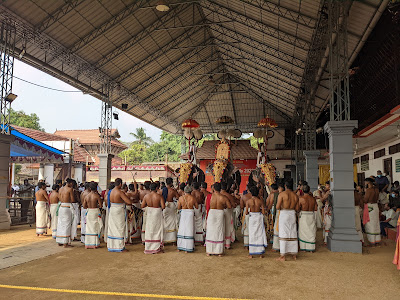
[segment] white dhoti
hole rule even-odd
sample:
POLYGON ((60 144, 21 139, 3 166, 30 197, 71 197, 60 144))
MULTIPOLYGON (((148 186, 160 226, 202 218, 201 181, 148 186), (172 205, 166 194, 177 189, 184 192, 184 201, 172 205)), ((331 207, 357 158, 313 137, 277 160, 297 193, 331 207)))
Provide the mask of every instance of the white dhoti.
POLYGON ((362 211, 359 206, 355 206, 355 224, 356 230, 360 238, 360 240, 363 244, 364 243, 364 239, 362 231, 361 220, 361 211, 362 211))
POLYGON ((132 212, 132 207, 131 205, 127 205, 126 208, 126 243, 131 244, 132 244, 132 240, 131 236, 133 229, 134 225, 134 221, 135 217, 133 211, 132 212))
POLYGON ((229 249, 231 247, 232 239, 232 234, 234 234, 233 219, 233 213, 232 209, 230 209, 226 208, 225 210, 224 208, 225 224, 225 248, 229 249))
POLYGON ((261 255, 265 253, 265 249, 267 246, 267 240, 265 231, 264 220, 264 215, 260 212, 250 212, 249 217, 249 255, 261 255))
POLYGON ((134 216, 134 221, 133 225, 134 225, 132 229, 131 236, 132 243, 137 242, 135 241, 140 241, 142 232, 142 226, 143 214, 142 216, 143 211, 142 211, 139 203, 135 203, 133 204, 134 216))
POLYGON ((71 203, 61 203, 61 204, 58 211, 58 218, 57 231, 56 242, 59 244, 70 244, 72 240, 71 237, 71 229, 73 220, 73 216, 71 207, 72 207, 71 203))
POLYGON ((164 232, 163 236, 164 244, 169 243, 176 243, 177 241, 177 227, 178 229, 177 223, 176 210, 177 208, 175 203, 173 202, 166 202, 165 204, 165 208, 163 211, 164 232))
POLYGON ((296 214, 294 210, 280 210, 279 221, 279 234, 280 248, 280 252, 282 256, 287 254, 296 255, 298 252, 298 240, 297 235, 296 218, 296 214))
POLYGON ((145 247, 144 254, 152 254, 161 252, 163 249, 163 217, 161 208, 147 207, 146 208, 145 243, 145 247))
POLYGON ((108 224, 107 235, 107 245, 108 251, 113 252, 120 252, 125 249, 126 227, 125 219, 126 217, 125 203, 111 203, 111 206, 109 210, 108 224))
POLYGON ((195 221, 194 223, 195 218, 193 209, 182 209, 181 214, 179 228, 177 238, 177 249, 183 251, 190 252, 194 252, 194 245, 195 239, 194 241, 195 231, 195 221))
POLYGON ((86 215, 87 209, 81 207, 81 242, 84 243, 85 243, 86 224, 86 215))
POLYGON ((368 241, 372 244, 380 243, 381 241, 380 228, 379 211, 378 204, 376 203, 368 203, 368 207, 369 217, 370 221, 369 222, 365 224, 365 233, 366 231, 368 241))
POLYGON ((202 204, 198 204, 198 209, 194 209, 195 223, 195 242, 200 243, 204 243, 203 221, 203 217, 204 215, 203 210, 204 206, 202 204))
POLYGON ((279 222, 280 210, 277 210, 276 212, 274 225, 273 242, 272 249, 276 251, 280 251, 279 231, 279 222))
POLYGON ((237 230, 240 226, 240 214, 241 210, 240 205, 239 205, 234 208, 233 209, 233 219, 234 229, 237 230))
POLYGON ((143 209, 143 214, 142 218, 143 218, 142 228, 141 235, 142 242, 144 245, 145 241, 145 238, 146 224, 147 208, 147 207, 143 209))
POLYGON ((47 202, 45 201, 37 201, 36 206, 36 234, 42 235, 47 233, 48 223, 48 214, 47 202))
POLYGON ((50 207, 51 226, 52 233, 52 237, 55 239, 56 239, 57 231, 58 215, 57 217, 57 208, 59 204, 57 203, 55 204, 51 204, 50 207))
POLYGON ((105 242, 107 242, 107 237, 108 219, 108 208, 105 201, 103 203, 102 219, 103 223, 103 227, 101 236, 103 236, 104 243, 105 242))
POLYGON ((246 214, 244 218, 244 220, 242 226, 242 231, 244 243, 244 247, 249 247, 249 214, 246 214))
POLYGON ((325 245, 327 243, 327 239, 330 231, 332 220, 331 210, 329 206, 325 205, 324 207, 324 211, 323 228, 323 235, 325 245))
POLYGON ((318 211, 314 212, 315 211, 301 211, 299 217, 299 247, 301 251, 315 251, 316 239, 316 214, 318 214, 318 211))
POLYGON ((316 219, 316 224, 317 228, 323 228, 323 219, 322 215, 323 209, 323 204, 321 200, 319 199, 316 200, 317 204, 316 219))
POLYGON ((215 255, 223 254, 224 250, 225 232, 225 225, 224 210, 210 209, 207 220, 206 243, 206 253, 209 254, 217 254, 215 255))
POLYGON ((85 248, 89 249, 92 248, 98 248, 100 245, 100 239, 103 226, 103 223, 100 211, 98 208, 88 208, 86 211, 86 223, 85 244, 85 248))
POLYGON ((79 204, 77 203, 71 203, 71 209, 73 216, 73 220, 71 230, 71 239, 72 241, 77 238, 77 227, 80 221, 80 217, 79 204))

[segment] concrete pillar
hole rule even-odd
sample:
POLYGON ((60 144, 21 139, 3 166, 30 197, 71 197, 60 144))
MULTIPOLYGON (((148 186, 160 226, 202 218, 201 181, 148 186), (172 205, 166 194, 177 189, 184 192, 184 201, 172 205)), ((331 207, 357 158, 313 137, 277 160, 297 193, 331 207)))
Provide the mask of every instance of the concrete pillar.
POLYGON ((310 185, 311 192, 314 192, 318 187, 318 182, 319 172, 318 163, 318 159, 320 155, 320 151, 318 150, 307 150, 309 151, 304 151, 304 155, 306 159, 306 182, 307 180, 309 187, 310 185))
POLYGON ((113 156, 112 154, 98 154, 99 162, 99 186, 102 190, 106 190, 107 189, 111 179, 111 163, 113 156))
POLYGON ((296 165, 296 182, 294 182, 294 186, 296 187, 298 183, 299 180, 304 180, 305 178, 304 174, 305 172, 304 167, 305 169, 305 165, 304 162, 297 162, 296 165))
POLYGON ((11 186, 13 186, 15 182, 15 163, 11 163, 11 181, 10 179, 11 186))
POLYGON ((41 163, 39 167, 38 180, 39 182, 39 180, 43 180, 45 178, 44 169, 44 164, 41 163))
POLYGON ((44 175, 45 183, 51 187, 49 188, 47 189, 50 190, 51 190, 51 188, 54 183, 54 164, 48 163, 47 162, 44 166, 44 175))
POLYGON ((345 252, 362 253, 362 245, 355 228, 354 188, 353 183, 353 147, 352 143, 353 129, 358 126, 358 121, 330 121, 325 124, 324 129, 329 135, 330 175, 332 200, 332 224, 328 238, 327 244, 329 249, 334 252, 345 252))
POLYGON ((74 176, 75 180, 79 183, 78 184, 83 182, 83 169, 84 165, 82 164, 75 164, 74 167, 74 176))
POLYGON ((10 143, 14 140, 13 136, 0 134, 0 229, 10 229, 10 217, 7 206, 7 201, 6 197, 8 196, 7 191, 9 183, 9 175, 10 147, 10 143))

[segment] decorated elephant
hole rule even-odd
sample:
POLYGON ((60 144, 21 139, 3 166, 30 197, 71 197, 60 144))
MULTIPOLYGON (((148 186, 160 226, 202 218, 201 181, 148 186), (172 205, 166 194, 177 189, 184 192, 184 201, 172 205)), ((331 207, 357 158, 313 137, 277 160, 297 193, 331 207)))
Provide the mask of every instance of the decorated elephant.
POLYGON ((213 175, 214 179, 214 182, 225 182, 228 184, 228 188, 234 185, 238 189, 241 183, 241 177, 240 172, 231 162, 221 163, 219 162, 221 161, 216 160, 215 162, 208 165, 206 170, 213 175))
POLYGON ((179 182, 182 183, 186 183, 191 185, 193 182, 197 182, 201 183, 205 181, 205 175, 203 171, 196 165, 194 165, 190 162, 185 162, 187 163, 182 163, 180 168, 176 169, 175 173, 179 173, 179 182))

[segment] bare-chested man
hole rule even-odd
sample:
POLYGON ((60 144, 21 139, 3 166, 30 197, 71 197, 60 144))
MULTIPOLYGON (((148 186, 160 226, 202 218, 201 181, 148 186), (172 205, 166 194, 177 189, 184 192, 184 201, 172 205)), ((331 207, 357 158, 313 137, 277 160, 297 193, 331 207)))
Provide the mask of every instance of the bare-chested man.
POLYGON ((163 231, 163 218, 162 211, 165 207, 164 199, 161 195, 157 193, 157 183, 150 183, 150 193, 145 196, 141 205, 142 209, 146 207, 145 243, 145 247, 144 254, 154 254, 163 252, 163 243, 162 239, 163 231))
POLYGON ((164 198, 165 202, 165 209, 163 210, 164 226, 164 232, 163 236, 164 244, 170 243, 175 244, 177 240, 177 231, 178 227, 177 220, 177 206, 175 201, 180 197, 177 192, 173 186, 173 179, 169 177, 166 180, 166 187, 163 188, 162 194, 164 198))
POLYGON ((222 182, 221 185, 221 195, 225 196, 229 199, 231 207, 232 208, 227 208, 224 210, 225 218, 225 246, 226 250, 231 248, 231 244, 234 243, 235 239, 235 232, 233 218, 233 209, 236 205, 235 197, 231 195, 228 191, 230 190, 230 188, 226 182, 222 182))
MULTIPOLYGON (((150 188, 151 182, 149 181, 145 181, 144 184, 144 189, 139 191, 139 197, 142 204, 143 202, 143 200, 146 195, 150 194, 150 188)), ((141 231, 141 235, 142 243, 144 246, 145 242, 145 235, 146 221, 146 217, 147 213, 145 207, 143 210, 142 218, 141 231)))
POLYGON ((203 193, 200 189, 200 185, 198 182, 194 182, 193 185, 193 190, 191 194, 197 201, 198 205, 198 207, 196 207, 194 211, 195 219, 195 242, 198 243, 202 244, 204 243, 203 222, 205 214, 204 203, 205 197, 203 193))
POLYGON ((355 220, 356 230, 360 238, 360 240, 363 244, 364 243, 364 239, 362 231, 361 220, 361 215, 363 204, 363 197, 362 193, 358 192, 356 183, 354 183, 354 192, 355 212, 355 220))
POLYGON ((38 182, 38 190, 35 194, 36 199, 37 203, 36 204, 36 233, 38 237, 41 236, 45 236, 43 235, 47 233, 48 223, 48 201, 49 201, 47 192, 46 191, 46 183, 42 182, 38 182))
POLYGON ((203 193, 205 200, 207 197, 210 193, 207 189, 207 182, 202 182, 201 184, 200 191, 203 193))
POLYGON ((100 235, 102 228, 103 224, 101 218, 99 218, 100 214, 100 209, 102 206, 102 200, 100 196, 97 191, 97 183, 91 182, 88 187, 86 195, 83 199, 82 205, 87 212, 86 219, 86 225, 85 248, 88 249, 94 249, 100 247, 100 235))
POLYGON ((224 208, 231 208, 231 204, 229 199, 225 196, 221 194, 221 184, 216 182, 213 186, 214 191, 212 195, 210 205, 210 209, 207 220, 206 243, 206 250, 207 256, 214 255, 222 256, 224 252, 224 243, 225 239, 224 224, 224 208))
POLYGON ((57 231, 58 215, 57 217, 57 209, 59 201, 59 185, 55 183, 52 187, 52 191, 49 197, 50 207, 51 228, 52 232, 52 236, 55 240, 56 239, 57 231))
POLYGON ((70 246, 72 239, 71 240, 72 217, 72 202, 74 201, 73 180, 68 178, 64 187, 59 190, 59 198, 61 203, 60 206, 58 216, 57 232, 56 241, 60 246, 62 245, 66 247, 70 246))
POLYGON ((304 193, 299 199, 299 207, 300 211, 299 218, 299 243, 300 251, 314 252, 316 243, 316 219, 315 214, 318 209, 318 205, 315 198, 310 195, 310 188, 307 184, 302 186, 302 189, 304 193))
POLYGON ((125 217, 126 211, 125 207, 127 203, 129 206, 132 202, 126 195, 122 188, 122 179, 118 177, 115 181, 115 186, 112 190, 110 194, 110 203, 111 205, 109 211, 108 223, 107 236, 107 245, 108 251, 113 252, 119 252, 128 251, 125 248, 125 241, 126 237, 125 234, 126 226, 125 217))
POLYGON ((363 220, 365 224, 365 231, 367 235, 367 238, 371 246, 378 245, 381 241, 380 229, 379 210, 378 204, 379 194, 379 190, 374 184, 374 180, 370 178, 365 178, 366 187, 364 199, 364 209, 363 216, 364 216, 363 220), (366 220, 370 220, 367 223, 366 220))
POLYGON ((180 183, 179 187, 177 191, 180 197, 181 196, 184 194, 184 189, 186 185, 185 183, 180 183))
POLYGON ((285 261, 286 255, 291 255, 296 261, 298 250, 298 242, 296 220, 296 213, 299 209, 299 198, 293 190, 293 185, 292 181, 287 181, 285 184, 285 191, 279 194, 278 199, 277 206, 277 210, 280 210, 279 221, 279 229, 280 251, 281 256, 277 259, 281 261, 285 261))
POLYGON ((72 211, 73 215, 73 221, 71 231, 71 239, 72 241, 77 240, 77 235, 78 225, 80 221, 80 206, 79 208, 80 200, 80 194, 78 190, 77 182, 76 181, 72 179, 72 187, 74 195, 74 198, 71 204, 72 211))
POLYGON ((243 194, 240 199, 240 207, 242 211, 242 231, 244 242, 244 248, 249 247, 249 215, 245 208, 246 208, 246 204, 249 199, 252 198, 252 194, 250 193, 250 189, 253 185, 248 184, 246 193, 243 194))
POLYGON ((260 255, 260 259, 264 257, 265 249, 267 246, 267 240, 265 230, 264 221, 265 209, 263 201, 257 197, 259 195, 259 191, 257 187, 254 186, 250 187, 251 198, 247 200, 246 204, 245 213, 247 214, 249 210, 249 224, 248 222, 249 229, 249 258, 251 258, 255 255, 260 255))
POLYGON ((81 212, 81 242, 85 244, 86 226, 86 211, 87 211, 83 204, 85 200, 85 197, 90 193, 89 184, 90 183, 85 183, 84 186, 84 191, 80 194, 81 212))
POLYGON ((194 208, 198 209, 199 206, 198 201, 192 194, 192 187, 188 184, 184 189, 184 194, 179 198, 178 203, 178 210, 181 209, 181 213, 178 233, 177 238, 177 247, 178 251, 193 252, 195 247, 195 223, 194 225, 195 217, 195 212, 194 208))

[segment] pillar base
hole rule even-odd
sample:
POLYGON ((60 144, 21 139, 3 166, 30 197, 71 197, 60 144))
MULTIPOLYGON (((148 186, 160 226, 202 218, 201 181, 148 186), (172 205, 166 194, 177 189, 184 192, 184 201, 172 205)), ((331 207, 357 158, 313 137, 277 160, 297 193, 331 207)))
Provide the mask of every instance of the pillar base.
POLYGON ((354 228, 337 228, 331 227, 331 231, 328 236, 327 241, 327 246, 330 251, 335 252, 345 252, 358 253, 362 253, 362 244, 360 240, 360 237, 354 228))

